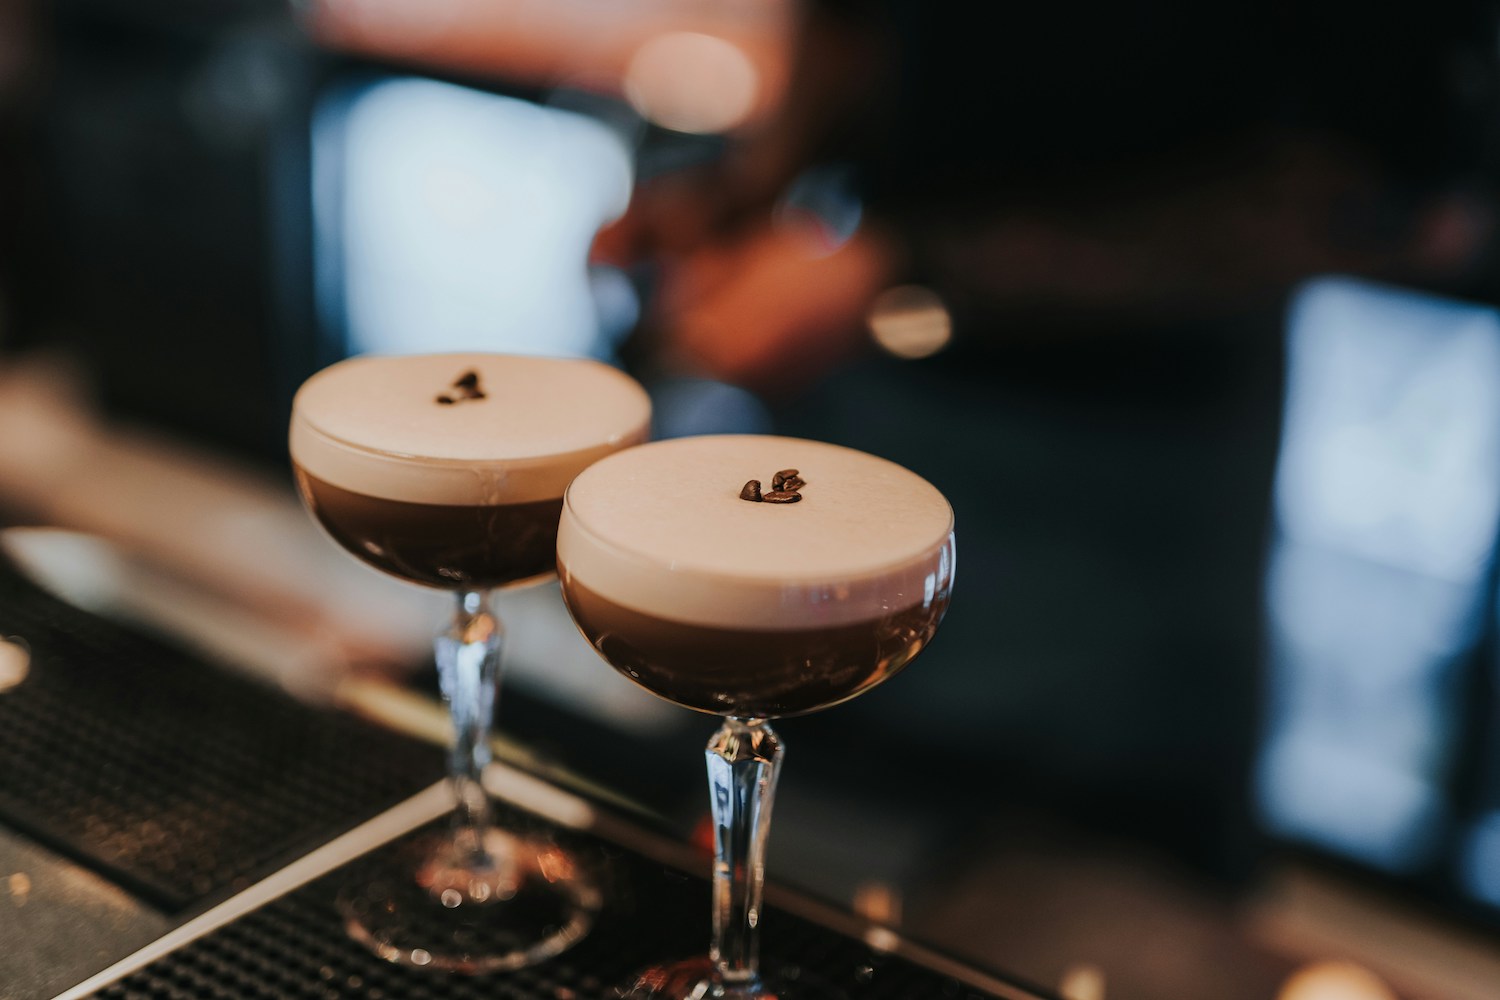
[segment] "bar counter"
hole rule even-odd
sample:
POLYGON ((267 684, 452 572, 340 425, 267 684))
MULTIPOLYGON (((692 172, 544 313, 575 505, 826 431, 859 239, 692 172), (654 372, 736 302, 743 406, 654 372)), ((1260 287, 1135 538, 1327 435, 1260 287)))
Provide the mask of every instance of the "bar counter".
MULTIPOLYGON (((507 763, 494 764, 485 777, 504 825, 553 838, 589 868, 606 899, 591 933, 563 955, 519 972, 464 977, 386 963, 347 937, 332 903, 334 883, 444 816, 451 806, 438 745, 422 737, 422 698, 397 689, 366 694, 366 706, 395 726, 303 702, 262 682, 221 667, 167 638, 87 612, 40 588, 8 560, 0 562, 0 636, 30 659, 0 695, 0 863, 8 876, 0 966, 0 999, 281 997, 461 998, 502 996, 519 1000, 603 1000, 634 971, 656 960, 701 954, 708 939, 708 857, 646 814, 622 809, 621 799, 564 787, 507 763)), ((891 929, 795 891, 773 884, 762 949, 791 973, 835 985, 852 1000, 925 998, 1035 1000, 1049 995, 995 972, 977 969, 891 929)))

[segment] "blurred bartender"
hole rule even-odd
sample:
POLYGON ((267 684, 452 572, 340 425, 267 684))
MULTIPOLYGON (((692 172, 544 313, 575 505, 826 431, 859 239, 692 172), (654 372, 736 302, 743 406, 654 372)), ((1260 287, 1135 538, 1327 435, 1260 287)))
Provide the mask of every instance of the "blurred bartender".
POLYGON ((825 0, 794 11, 780 5, 630 5, 629 11, 454 3, 419 25, 376 0, 326 0, 313 14, 317 33, 332 45, 424 62, 626 91, 641 111, 694 112, 681 95, 733 93, 738 58, 758 83, 713 130, 727 129, 723 153, 705 165, 644 180, 625 219, 600 237, 600 256, 651 270, 653 292, 637 341, 648 371, 711 378, 753 390, 768 404, 774 430, 837 441, 890 457, 929 477, 954 501, 962 542, 964 582, 940 638, 913 672, 818 726, 881 726, 931 768, 981 758, 977 798, 1018 790, 1219 867, 1236 859, 1260 697, 1260 580, 1280 404, 1284 297, 1302 278, 1337 271, 1490 300, 1497 106, 1494 3, 1438 5, 1396 18, 1362 4, 1011 6, 825 0), (643 65, 648 46, 672 53, 683 61, 643 65))

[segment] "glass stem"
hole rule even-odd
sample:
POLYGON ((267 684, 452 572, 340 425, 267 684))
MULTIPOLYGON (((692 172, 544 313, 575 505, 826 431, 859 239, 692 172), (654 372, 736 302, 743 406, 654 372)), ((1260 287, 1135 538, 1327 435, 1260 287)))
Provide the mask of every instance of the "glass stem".
POLYGON ((765 853, 775 787, 783 754, 779 738, 764 721, 728 718, 710 741, 706 751, 714 830, 715 854, 712 885, 713 935, 710 952, 716 983, 726 996, 753 995, 759 986, 758 943, 765 869, 765 853))
POLYGON ((491 820, 489 801, 482 784, 483 771, 491 760, 490 739, 504 632, 498 617, 492 612, 487 591, 460 591, 457 609, 453 622, 435 637, 434 650, 442 694, 448 706, 454 731, 449 760, 449 774, 457 802, 454 823, 455 843, 473 868, 487 867, 490 861, 484 845, 491 820))

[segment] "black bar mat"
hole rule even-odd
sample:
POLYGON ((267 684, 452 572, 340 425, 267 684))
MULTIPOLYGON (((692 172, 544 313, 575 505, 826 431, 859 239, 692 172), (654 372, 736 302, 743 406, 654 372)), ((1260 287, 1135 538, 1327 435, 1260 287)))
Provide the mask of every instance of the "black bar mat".
MULTIPOLYGON (((697 956, 706 952, 710 918, 708 881, 652 861, 620 845, 570 831, 551 831, 551 836, 597 874, 607 901, 590 935, 563 955, 522 971, 468 976, 394 965, 379 959, 345 935, 334 901, 340 882, 399 852, 402 841, 395 842, 192 942, 95 994, 110 1000, 354 1000, 604 1000, 615 996, 614 987, 652 962, 697 956)), ((849 1000, 985 1000, 995 995, 895 955, 877 952, 860 941, 773 907, 764 919, 762 953, 767 961, 844 990, 849 1000)), ((538 831, 538 821, 499 805, 497 819, 509 827, 538 831)), ((1015 995, 1045 1000, 1045 995, 1018 986, 1015 995)))
POLYGON ((66 853, 169 913, 200 907, 245 886, 277 865, 405 798, 443 775, 442 751, 340 713, 304 706, 282 692, 218 668, 164 641, 82 611, 36 587, 13 566, 0 559, 0 636, 22 636, 32 649, 31 672, 19 686, 0 694, 0 821, 66 853))

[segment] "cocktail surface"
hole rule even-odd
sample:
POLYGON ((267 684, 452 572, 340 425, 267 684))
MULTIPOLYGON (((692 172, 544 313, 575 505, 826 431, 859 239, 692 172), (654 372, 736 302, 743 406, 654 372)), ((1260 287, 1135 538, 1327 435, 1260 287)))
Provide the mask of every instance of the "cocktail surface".
POLYGON ((575 474, 597 459, 647 437, 651 408, 644 390, 626 374, 590 360, 475 353, 401 356, 357 356, 311 376, 295 397, 290 440, 292 458, 303 471, 334 486, 369 496, 419 503, 463 505, 528 502, 559 497, 575 474))
POLYGON ((558 559, 593 592, 635 610, 698 624, 736 627, 787 628, 861 619, 930 599, 931 575, 951 576, 951 566, 943 565, 953 528, 952 509, 938 489, 901 465, 859 451, 814 441, 757 434, 685 438, 656 442, 601 461, 580 475, 569 490, 558 559), (804 481, 796 503, 748 502, 739 496, 748 479, 761 479, 763 492, 770 492, 776 472, 792 470, 804 481))

